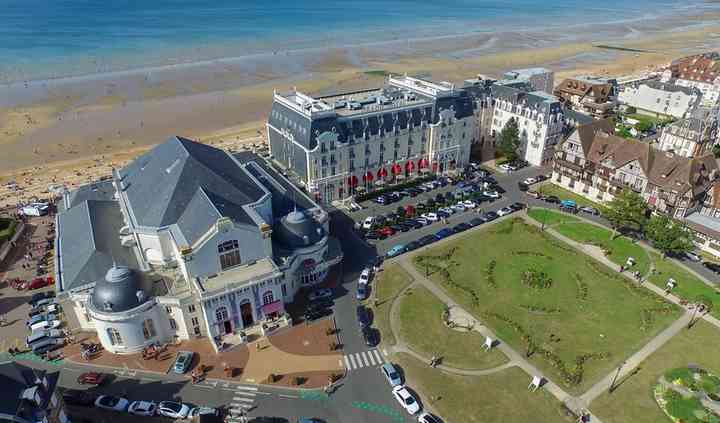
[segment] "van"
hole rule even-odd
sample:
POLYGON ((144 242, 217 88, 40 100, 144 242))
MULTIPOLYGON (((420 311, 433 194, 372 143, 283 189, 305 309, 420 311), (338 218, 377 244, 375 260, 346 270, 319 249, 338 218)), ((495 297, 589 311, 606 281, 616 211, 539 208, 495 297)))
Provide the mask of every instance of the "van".
POLYGON ((32 349, 33 353, 38 354, 43 354, 49 351, 54 350, 63 346, 65 342, 65 340, 61 338, 47 338, 44 340, 40 341, 33 345, 32 349))
POLYGON ((44 330, 33 331, 26 339, 26 344, 29 348, 33 348, 37 343, 43 340, 50 338, 63 338, 63 334, 61 330, 53 329, 42 329, 44 330))
POLYGON ((54 320, 57 318, 54 314, 44 314, 40 313, 42 314, 37 314, 31 317, 27 322, 27 326, 31 326, 35 324, 43 321, 54 320))
POLYGON ((44 329, 52 329, 56 328, 60 326, 60 321, 58 320, 54 320, 50 321, 44 321, 36 323, 30 326, 30 330, 33 331, 44 329))

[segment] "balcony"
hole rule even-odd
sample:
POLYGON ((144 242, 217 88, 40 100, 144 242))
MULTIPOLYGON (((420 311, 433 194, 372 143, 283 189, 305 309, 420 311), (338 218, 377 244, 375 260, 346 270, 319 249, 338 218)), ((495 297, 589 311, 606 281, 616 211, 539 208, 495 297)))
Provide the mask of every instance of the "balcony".
POLYGON ((562 167, 566 167, 575 170, 579 172, 583 171, 583 166, 580 165, 574 162, 568 161, 567 160, 556 157, 554 161, 562 167))

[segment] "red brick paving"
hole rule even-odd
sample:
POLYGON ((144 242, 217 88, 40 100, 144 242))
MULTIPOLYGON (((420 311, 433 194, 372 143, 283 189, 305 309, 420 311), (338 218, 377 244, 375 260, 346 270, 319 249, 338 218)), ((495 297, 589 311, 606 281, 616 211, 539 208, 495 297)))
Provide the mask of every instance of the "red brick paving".
POLYGON ((280 376, 280 379, 273 383, 268 380, 262 381, 262 384, 273 386, 293 387, 294 388, 312 389, 321 388, 328 385, 330 376, 335 375, 336 377, 335 383, 339 380, 337 377, 342 377, 345 375, 339 372, 327 371, 311 371, 313 372, 293 373, 280 376), (303 379, 302 385, 297 385, 295 379, 297 376, 303 379))
POLYGON ((271 344, 282 351, 292 354, 301 355, 321 355, 338 354, 337 350, 334 351, 330 349, 330 343, 337 340, 336 335, 327 335, 326 330, 334 328, 334 326, 331 319, 323 319, 308 325, 302 324, 296 325, 290 328, 283 328, 275 334, 268 337, 271 344))

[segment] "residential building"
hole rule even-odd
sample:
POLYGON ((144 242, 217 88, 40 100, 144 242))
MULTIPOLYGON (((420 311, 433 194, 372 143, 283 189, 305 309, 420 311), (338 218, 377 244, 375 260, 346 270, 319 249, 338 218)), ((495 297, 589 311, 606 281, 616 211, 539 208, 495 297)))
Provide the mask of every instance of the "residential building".
POLYGON ((715 183, 706 193, 702 203, 698 210, 688 215, 685 220, 687 227, 693 231, 693 239, 695 246, 720 258, 720 183, 715 183))
POLYGON ((616 106, 616 81, 611 79, 582 76, 574 78, 568 78, 564 80, 554 89, 553 94, 560 99, 564 106, 577 112, 584 113, 597 118, 605 118, 612 115, 616 106))
POLYGON ((673 61, 667 69, 663 72, 661 80, 664 82, 671 82, 679 86, 698 89, 702 92, 703 96, 701 101, 704 106, 709 107, 715 106, 720 98, 720 53, 716 52, 705 53, 681 58, 673 61))
POLYGON ((520 157, 536 167, 552 162, 554 146, 561 141, 565 124, 562 105, 558 99, 552 95, 539 91, 535 91, 525 82, 503 80, 495 83, 491 86, 491 103, 493 110, 493 117, 489 132, 493 138, 497 137, 509 121, 513 119, 517 122, 520 133, 520 157))
POLYGON ((172 137, 123 168, 113 171, 112 179, 82 187, 63 196, 56 219, 56 290, 71 329, 94 331, 106 351, 114 353, 136 353, 152 343, 201 337, 207 337, 217 350, 243 341, 242 332, 263 334, 273 328, 291 323, 285 313, 285 305, 292 301, 299 288, 323 282, 330 266, 339 262, 342 256, 337 240, 329 236, 329 219, 327 213, 259 157, 248 152, 234 154, 180 137, 172 137))
POLYGON ((631 189, 642 195, 652 210, 663 213, 681 220, 700 206, 705 194, 715 181, 718 166, 713 156, 709 154, 694 158, 682 157, 672 152, 656 150, 647 143, 615 136, 612 122, 608 119, 580 126, 557 148, 553 169, 552 182, 594 201, 604 202, 612 200, 616 194, 626 188, 631 189))
POLYGON ((519 69, 506 72, 503 76, 504 80, 521 82, 525 82, 530 86, 532 91, 541 91, 548 94, 552 94, 554 85, 554 72, 545 68, 537 67, 535 68, 519 69))
POLYGON ((700 103, 703 94, 697 89, 691 87, 687 87, 656 81, 652 81, 635 85, 625 85, 618 95, 619 102, 625 107, 629 107, 635 109, 638 113, 658 117, 669 117, 681 119, 689 116, 700 103))
POLYGON ((668 125, 663 128, 658 141, 658 148, 663 151, 671 151, 679 155, 686 157, 697 157, 702 156, 712 151, 712 147, 717 143, 718 133, 718 115, 717 110, 705 108, 698 108, 689 117, 679 120, 668 125))
POLYGON ((296 91, 286 94, 274 93, 273 102, 267 125, 269 145, 273 161, 285 170, 311 193, 318 202, 325 203, 345 199, 357 192, 428 172, 447 173, 466 165, 469 159, 470 147, 478 135, 474 110, 475 100, 468 91, 446 82, 436 83, 406 76, 400 77, 390 76, 383 88, 345 93, 316 98, 296 91))
POLYGON ((9 361, 0 364, 0 383, 3 387, 2 394, 0 398, 0 422, 15 423, 70 423, 62 397, 56 391, 59 376, 59 372, 50 373, 30 368, 13 361, 9 361))

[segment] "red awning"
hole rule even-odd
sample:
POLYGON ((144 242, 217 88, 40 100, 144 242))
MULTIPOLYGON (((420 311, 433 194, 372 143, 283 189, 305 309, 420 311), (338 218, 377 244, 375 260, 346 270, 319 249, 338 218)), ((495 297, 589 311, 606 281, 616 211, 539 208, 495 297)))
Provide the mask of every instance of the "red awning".
POLYGON ((273 313, 281 313, 283 310, 283 304, 281 300, 278 300, 273 302, 266 304, 262 306, 262 310, 263 314, 267 315, 273 313))
POLYGON ((385 168, 381 168, 378 172, 377 174, 378 178, 383 178, 387 177, 388 172, 387 171, 385 168))
POLYGON ((374 177, 372 172, 368 171, 363 177, 363 180, 366 182, 370 182, 372 181, 374 177))
POLYGON ((412 172, 414 169, 415 165, 413 161, 408 161, 405 167, 407 172, 412 172))
POLYGON ((392 167, 391 170, 394 175, 397 175, 401 173, 402 172, 402 168, 399 164, 395 163, 392 167))
POLYGON ((426 168, 428 165, 428 160, 425 158, 423 158, 418 161, 418 167, 422 169, 422 168, 426 168))
POLYGON ((354 175, 349 177, 348 178, 348 185, 352 187, 356 187, 358 184, 358 178, 354 175))
POLYGON ((438 164, 439 163, 436 162, 432 163, 432 167, 433 171, 437 171, 438 169, 438 164))

